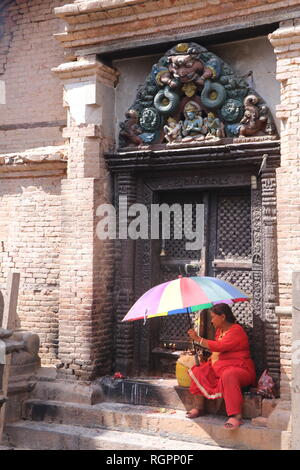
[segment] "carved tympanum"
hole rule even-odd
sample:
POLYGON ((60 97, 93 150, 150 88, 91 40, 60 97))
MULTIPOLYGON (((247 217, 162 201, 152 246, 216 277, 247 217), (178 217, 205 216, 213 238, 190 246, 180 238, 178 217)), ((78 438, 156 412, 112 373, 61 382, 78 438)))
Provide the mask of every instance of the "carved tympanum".
POLYGON ((231 67, 215 55, 196 43, 180 43, 171 49, 154 65, 143 86, 139 89, 135 102, 127 112, 125 121, 120 124, 120 147, 124 147, 159 144, 164 143, 168 145, 182 146, 207 140, 218 140, 223 137, 247 137, 270 135, 275 134, 275 129, 271 115, 266 105, 262 99, 249 85, 246 79, 236 75, 231 67))

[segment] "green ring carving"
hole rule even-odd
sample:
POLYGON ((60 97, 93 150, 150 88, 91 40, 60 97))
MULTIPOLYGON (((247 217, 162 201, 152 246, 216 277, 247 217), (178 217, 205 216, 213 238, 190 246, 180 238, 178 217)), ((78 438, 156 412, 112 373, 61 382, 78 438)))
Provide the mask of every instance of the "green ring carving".
POLYGON ((218 108, 222 105, 226 98, 226 91, 224 87, 220 84, 219 83, 211 82, 211 80, 206 80, 204 84, 204 87, 201 93, 201 101, 204 106, 209 109, 214 109, 218 108), (209 94, 213 91, 217 92, 217 97, 218 98, 214 99, 209 98, 209 94))
POLYGON ((242 102, 238 99, 229 98, 223 105, 220 111, 221 116, 225 121, 230 122, 236 122, 240 120, 243 115, 244 109, 242 102))
POLYGON ((167 86, 164 89, 159 91, 154 98, 154 105, 155 107, 160 113, 165 114, 169 114, 175 111, 179 104, 180 99, 178 95, 178 94, 173 91, 167 86), (166 97, 169 101, 168 105, 163 105, 162 102, 166 97))

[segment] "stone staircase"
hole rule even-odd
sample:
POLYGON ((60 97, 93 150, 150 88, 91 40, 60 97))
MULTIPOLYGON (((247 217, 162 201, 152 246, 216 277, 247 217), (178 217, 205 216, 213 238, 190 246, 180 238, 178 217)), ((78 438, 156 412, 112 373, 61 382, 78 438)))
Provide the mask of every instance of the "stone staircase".
MULTIPOLYGON (((96 385, 97 393, 85 400, 80 400, 76 397, 63 393, 64 384, 54 381, 38 383, 31 398, 23 402, 21 420, 6 424, 5 431, 8 445, 18 448, 63 450, 89 450, 93 449, 112 450, 165 450, 244 449, 271 450, 288 448, 289 432, 255 425, 250 419, 244 419, 243 425, 237 430, 230 432, 223 428, 225 417, 220 409, 217 415, 208 414, 193 420, 185 417, 186 410, 195 405, 195 397, 191 397, 187 390, 177 386, 175 381, 169 380, 132 379, 115 381, 107 377, 98 380, 96 385)), ((245 408, 244 415, 251 412, 257 415, 259 407, 257 401, 245 408)))

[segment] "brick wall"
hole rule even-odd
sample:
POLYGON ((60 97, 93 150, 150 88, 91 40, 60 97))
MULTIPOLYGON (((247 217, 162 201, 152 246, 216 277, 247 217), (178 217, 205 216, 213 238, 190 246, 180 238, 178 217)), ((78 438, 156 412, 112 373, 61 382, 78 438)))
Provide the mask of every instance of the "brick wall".
MULTIPOLYGON (((61 227, 60 217, 61 205, 61 181, 64 171, 55 169, 55 163, 49 163, 46 172, 42 166, 28 171, 27 164, 19 167, 19 172, 9 173, 9 168, 2 163, 0 178, 0 289, 5 289, 8 269, 15 269, 21 272, 21 281, 18 308, 18 326, 39 333, 41 343, 40 354, 44 364, 57 362, 58 336, 59 262, 61 227)), ((64 55, 53 35, 62 29, 62 23, 53 13, 54 8, 63 4, 62 0, 15 0, 7 3, 5 8, 0 9, 0 80, 5 83, 5 103, 0 104, 0 154, 21 153, 12 157, 23 159, 22 151, 26 151, 26 158, 31 158, 29 149, 40 147, 48 147, 53 159, 56 150, 47 146, 57 146, 63 143, 62 128, 66 122, 66 112, 63 106, 63 91, 61 83, 51 72, 51 67, 64 61, 64 55)))
POLYGON ((94 378, 98 375, 104 375, 111 372, 112 360, 112 299, 114 259, 113 241, 101 241, 95 236, 97 221, 95 214, 96 209, 100 203, 104 202, 103 189, 103 180, 96 178, 75 178, 62 181, 62 221, 63 231, 61 247, 61 255, 59 329, 60 333, 59 344, 59 356, 61 363, 60 376, 67 379, 74 377, 84 380, 94 378))
POLYGON ((17 317, 17 326, 39 333, 41 341, 40 353, 44 363, 56 362, 58 342, 58 319, 59 275, 59 259, 61 232, 60 227, 61 187, 61 177, 30 178, 9 178, 0 180, 0 289, 5 292, 8 269, 15 269, 21 273, 21 278, 17 317))
MULTIPOLYGON (((292 307, 292 273, 300 269, 300 193, 299 189, 300 173, 300 144, 299 140, 300 120, 300 20, 297 19, 281 23, 280 28, 270 35, 270 39, 277 57, 277 77, 281 87, 281 101, 277 108, 277 116, 281 121, 281 166, 277 170, 277 220, 278 254, 279 303, 281 307, 292 307)), ((281 397, 286 400, 290 399, 291 361, 292 326, 292 316, 280 315, 280 348, 281 370, 281 397)))
MULTIPOLYGON (((109 44, 123 48, 129 43, 136 44, 146 44, 148 40, 158 42, 174 40, 180 41, 180 34, 193 36, 195 32, 198 36, 209 31, 213 34, 217 31, 235 29, 237 25, 244 27, 250 26, 254 23, 263 24, 262 18, 265 17, 267 22, 277 14, 285 14, 289 11, 295 11, 295 17, 299 12, 299 0, 250 0, 244 1, 236 0, 115 0, 83 0, 71 2, 60 8, 56 9, 56 14, 68 23, 66 32, 58 37, 64 47, 81 49, 84 47, 98 45, 105 47, 109 44)), ((279 20, 274 18, 274 22, 279 20)))
POLYGON ((53 35, 62 30, 63 26, 61 21, 54 16, 53 8, 65 3, 61 0, 17 0, 10 3, 4 10, 0 11, 0 23, 2 23, 2 37, 0 41, 0 80, 5 81, 6 95, 6 104, 0 104, 0 153, 20 151, 30 148, 63 143, 61 128, 66 120, 66 113, 62 105, 62 86, 58 79, 51 73, 51 68, 64 60, 63 52, 53 35))
POLYGON ((281 165, 277 172, 278 228, 278 261, 280 306, 291 306, 291 292, 292 270, 300 270, 300 194, 299 190, 300 164, 299 156, 300 152, 299 132, 300 128, 300 89, 299 85, 300 75, 300 29, 299 20, 283 22, 280 28, 270 35, 270 39, 275 48, 274 50, 277 57, 277 73, 276 77, 281 86, 281 101, 277 108, 277 116, 281 121, 281 165))

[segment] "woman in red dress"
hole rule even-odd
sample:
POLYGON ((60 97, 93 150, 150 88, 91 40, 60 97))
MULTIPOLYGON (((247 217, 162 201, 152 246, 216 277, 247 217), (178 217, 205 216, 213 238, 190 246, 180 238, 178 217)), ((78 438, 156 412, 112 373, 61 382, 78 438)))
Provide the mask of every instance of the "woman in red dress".
MULTIPOLYGON (((240 426, 242 417, 241 412, 243 399, 241 389, 243 387, 256 384, 256 374, 254 364, 250 356, 250 352, 248 338, 246 333, 241 326, 235 323, 236 320, 229 306, 224 303, 216 305, 210 309, 211 315, 211 321, 216 330, 215 340, 207 340, 198 336, 193 328, 188 331, 190 338, 199 343, 203 347, 209 349, 212 353, 208 361, 198 366, 194 366, 189 372, 192 382, 190 388, 191 394, 198 394, 202 395, 208 399, 224 398, 226 409, 229 418, 224 427, 231 430, 240 426)), ((186 414, 190 418, 195 418, 199 416, 201 411, 195 408, 186 414)))

